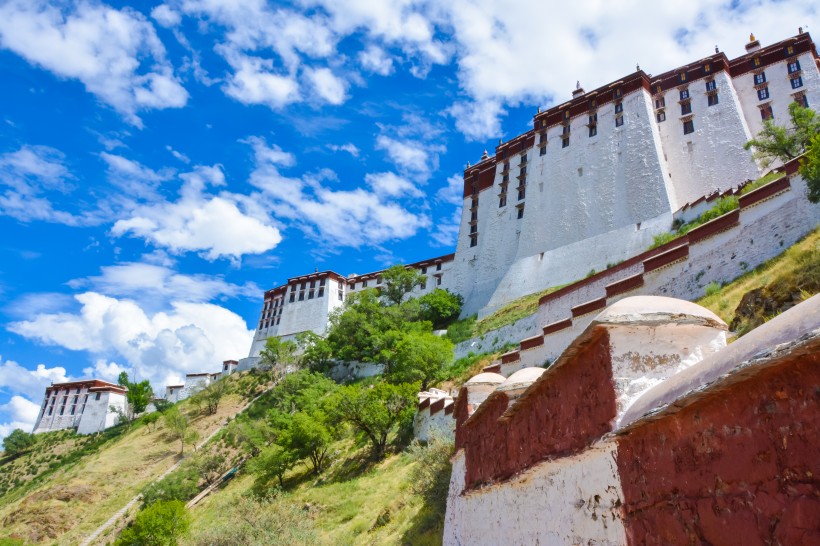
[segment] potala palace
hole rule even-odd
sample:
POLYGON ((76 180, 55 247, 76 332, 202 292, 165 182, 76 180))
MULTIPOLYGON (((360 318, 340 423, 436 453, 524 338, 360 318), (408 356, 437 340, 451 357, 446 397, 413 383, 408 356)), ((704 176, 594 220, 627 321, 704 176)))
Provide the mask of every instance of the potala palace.
MULTIPOLYGON (((493 157, 487 154, 464 171, 463 209, 455 253, 408 265, 428 276, 419 293, 443 287, 464 297, 463 315, 484 315, 521 296, 584 278, 592 270, 602 272, 593 279, 622 283, 624 264, 634 260, 651 244, 655 235, 668 231, 674 223, 693 219, 716 197, 730 193, 746 180, 759 178, 763 171, 743 145, 761 130, 765 119, 788 123, 788 105, 794 101, 806 106, 820 104, 820 75, 815 44, 801 29, 798 35, 764 48, 752 35, 743 56, 731 60, 721 52, 654 76, 641 69, 588 92, 578 85, 569 101, 534 115, 533 129, 497 146, 493 157)), ((342 305, 348 294, 380 284, 380 271, 346 277, 331 270, 290 278, 287 283, 267 291, 249 357, 257 357, 268 336, 290 337, 304 331, 325 332, 330 312, 342 305)), ((795 240, 817 225, 818 209, 807 204, 799 212, 805 217, 780 230, 777 246, 795 240)), ((506 334, 506 339, 522 338, 565 316, 542 310, 532 324, 506 334)), ((772 252, 753 251, 754 257, 734 261, 755 265, 777 252, 762 236, 757 241, 772 252)), ((569 288, 576 298, 564 311, 595 296, 569 288)), ((721 273, 739 275, 742 269, 728 267, 721 273)), ((698 280, 708 284, 714 275, 701 275, 698 280)), ((568 341, 556 346, 560 352, 568 341)))

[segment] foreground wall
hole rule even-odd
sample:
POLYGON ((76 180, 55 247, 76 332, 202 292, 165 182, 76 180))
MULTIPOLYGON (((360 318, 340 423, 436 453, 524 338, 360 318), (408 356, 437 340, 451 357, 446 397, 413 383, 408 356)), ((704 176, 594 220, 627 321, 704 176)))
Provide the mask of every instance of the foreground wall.
MULTIPOLYGON (((653 356, 651 339, 636 350, 645 354, 634 362, 653 362, 654 371, 666 368, 670 375, 633 399, 616 380, 617 344, 610 341, 632 314, 624 312, 608 322, 598 319, 556 364, 513 401, 497 391, 470 415, 463 400, 456 402, 457 437, 445 524, 444 544, 609 544, 613 545, 712 544, 818 544, 820 540, 820 458, 818 391, 820 387, 820 296, 814 296, 731 345, 681 369, 653 356)), ((665 317, 682 326, 693 322, 668 312, 665 317)), ((691 357, 699 353, 686 343, 679 347, 691 357)), ((643 326, 652 324, 652 314, 643 313, 643 326)))

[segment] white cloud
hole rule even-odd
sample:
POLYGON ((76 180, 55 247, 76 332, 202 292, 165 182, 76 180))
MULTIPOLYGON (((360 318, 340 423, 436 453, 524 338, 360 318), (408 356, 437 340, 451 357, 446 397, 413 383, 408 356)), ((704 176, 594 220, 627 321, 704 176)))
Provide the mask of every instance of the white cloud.
POLYGON ((456 174, 449 177, 446 182, 446 185, 442 186, 436 193, 436 198, 441 201, 452 205, 461 206, 463 203, 464 180, 462 175, 456 174))
POLYGON ((321 68, 317 69, 307 69, 306 76, 310 82, 315 93, 325 102, 335 105, 339 105, 345 102, 346 98, 346 91, 347 87, 344 81, 333 74, 331 70, 327 68, 321 68))
POLYGON ((389 75, 394 71, 393 61, 382 48, 371 44, 364 50, 359 53, 358 58, 359 62, 365 70, 383 76, 389 75))
POLYGON ((100 156, 107 165, 107 172, 108 180, 123 190, 128 197, 145 198, 155 198, 157 189, 161 182, 169 179, 173 176, 174 170, 164 169, 158 172, 151 169, 137 162, 118 155, 102 152, 100 156))
POLYGON ((218 167, 197 167, 194 172, 181 175, 184 181, 178 201, 172 202, 160 199, 135 208, 126 219, 116 221, 110 232, 116 236, 130 235, 140 237, 174 253, 197 251, 210 261, 223 257, 238 259, 244 254, 263 253, 273 248, 282 240, 279 231, 269 223, 268 219, 249 206, 244 198, 225 192, 215 195, 206 193, 207 186, 224 186, 224 176, 218 167))
POLYGON ((206 302, 217 298, 256 297, 262 292, 253 282, 241 286, 227 282, 222 277, 202 274, 188 275, 181 274, 166 266, 147 263, 131 262, 110 266, 102 266, 100 275, 69 281, 68 285, 75 289, 89 288, 93 290, 110 296, 129 297, 142 302, 159 300, 170 301, 206 302))
POLYGON ((144 109, 158 109, 184 106, 187 102, 188 94, 173 73, 173 69, 166 59, 165 50, 152 25, 143 15, 129 8, 118 10, 99 3, 81 0, 61 7, 50 5, 42 0, 11 0, 0 5, 0 45, 63 78, 77 79, 83 83, 88 91, 123 114, 130 123, 141 125, 137 112, 144 109))
POLYGON ((164 27, 169 28, 177 26, 181 21, 181 15, 172 9, 166 4, 160 4, 151 11, 151 17, 164 27))
POLYGON ((263 192, 261 198, 279 219, 288 219, 302 226, 308 234, 317 238, 330 245, 349 246, 375 245, 390 240, 398 240, 412 236, 420 229, 429 226, 429 219, 426 215, 411 212, 382 191, 368 191, 361 188, 335 191, 325 186, 324 182, 334 177, 333 172, 321 172, 315 175, 306 175, 301 178, 288 178, 279 172, 282 152, 277 146, 269 147, 261 138, 248 138, 247 142, 254 147, 256 166, 249 181, 263 192))
POLYGON ((352 143, 345 143, 347 144, 339 145, 329 144, 328 147, 331 150, 335 152, 343 151, 348 153, 354 157, 358 157, 361 151, 352 143))
POLYGON ((0 214, 8 216, 24 222, 39 220, 74 226, 99 224, 102 219, 98 214, 91 212, 77 214, 55 209, 52 204, 50 194, 56 193, 65 194, 73 191, 72 177, 65 165, 65 157, 59 150, 45 146, 25 145, 18 150, 0 155, 0 214))
MULTIPOLYGON (((223 360, 241 358, 247 354, 253 334, 247 327, 242 318, 225 308, 207 303, 173 302, 168 310, 149 314, 133 300, 112 298, 95 292, 87 292, 74 296, 80 305, 80 311, 36 315, 29 319, 9 324, 9 330, 29 339, 75 351, 86 351, 108 360, 121 358, 140 377, 150 379, 155 388, 162 388, 166 379, 194 372, 217 369, 223 360)), ((114 372, 110 364, 101 364, 99 370, 107 373, 114 372)))
POLYGON ((434 224, 431 237, 436 245, 448 247, 454 247, 457 242, 461 218, 462 209, 460 205, 449 218, 443 219, 439 218, 434 224))
POLYGON ((104 359, 97 359, 93 367, 87 367, 83 369, 84 376, 116 382, 122 372, 127 372, 129 376, 133 374, 133 370, 128 367, 121 366, 115 362, 109 362, 104 359))
POLYGON ((382 173, 368 174, 364 177, 366 181, 378 195, 394 197, 420 196, 424 194, 408 180, 393 173, 387 172, 382 173))
POLYGON ((169 145, 166 145, 166 150, 170 152, 175 158, 182 162, 187 164, 190 163, 190 158, 186 155, 176 150, 169 145))
POLYGON ((38 364, 35 370, 30 370, 11 360, 3 361, 0 356, 0 388, 8 392, 25 395, 28 399, 40 399, 44 393, 45 388, 54 382, 64 382, 69 380, 64 367, 47 368, 44 364, 38 364))
POLYGON ((216 48, 224 52, 224 56, 234 70, 233 74, 228 77, 223 91, 228 95, 244 104, 260 104, 265 105, 272 109, 280 109, 287 105, 301 100, 297 82, 295 76, 274 72, 273 62, 269 59, 256 58, 221 48, 216 48))
POLYGON ((14 395, 8 403, 0 405, 0 419, 8 421, 0 422, 0 442, 15 429, 20 429, 26 432, 31 432, 36 422, 41 406, 23 397, 14 395))

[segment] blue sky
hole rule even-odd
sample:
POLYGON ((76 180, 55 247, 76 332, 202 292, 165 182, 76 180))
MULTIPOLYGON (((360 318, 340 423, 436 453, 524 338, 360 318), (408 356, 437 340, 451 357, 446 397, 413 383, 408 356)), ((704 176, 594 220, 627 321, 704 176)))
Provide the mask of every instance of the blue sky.
POLYGON ((691 2, 662 6, 650 1, 577 3, 458 0, 249 1, 191 0, 134 3, 78 1, 0 0, 0 438, 16 427, 31 428, 45 387, 51 382, 91 376, 112 380, 123 370, 160 388, 190 371, 216 370, 223 359, 246 357, 264 290, 318 267, 349 275, 452 252, 459 213, 462 169, 499 141, 527 131, 536 109, 567 101, 577 79, 590 90, 640 67, 658 73, 711 54, 716 44, 731 57, 740 55, 751 31, 765 44, 796 34, 798 25, 812 32, 818 11, 807 2, 691 2))

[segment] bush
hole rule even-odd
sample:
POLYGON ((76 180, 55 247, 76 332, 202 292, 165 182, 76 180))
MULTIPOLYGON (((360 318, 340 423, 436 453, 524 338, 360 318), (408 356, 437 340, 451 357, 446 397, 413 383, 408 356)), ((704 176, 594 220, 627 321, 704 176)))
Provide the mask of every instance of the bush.
POLYGON ((459 316, 463 303, 463 296, 451 293, 448 290, 436 289, 431 292, 424 295, 419 298, 420 312, 422 320, 430 321, 435 329, 440 329, 444 328, 459 316))
POLYGON ((199 477, 195 468, 188 466, 184 466, 158 481, 151 483, 143 489, 142 507, 147 507, 159 502, 176 501, 186 501, 197 495, 199 491, 198 484, 199 477))
POLYGON ((6 454, 16 456, 25 452, 33 446, 36 442, 35 434, 27 433, 20 429, 14 429, 8 436, 3 439, 3 447, 6 454))
POLYGON ((705 296, 712 296, 719 293, 722 287, 718 282, 713 282, 708 284, 705 288, 705 296))
POLYGON ((408 454, 416 463, 411 472, 410 477, 412 491, 423 498, 431 513, 440 515, 439 523, 443 522, 448 494, 451 471, 450 457, 454 447, 453 442, 438 436, 432 436, 426 445, 414 442, 408 450, 408 454))
POLYGON ((476 314, 457 321, 448 326, 447 331, 447 337, 455 344, 465 341, 473 337, 473 334, 477 318, 476 314))
POLYGON ((138 514, 133 524, 124 530, 114 546, 173 546, 177 544, 177 539, 190 528, 190 517, 182 501, 174 501, 160 501, 150 506, 138 514))

